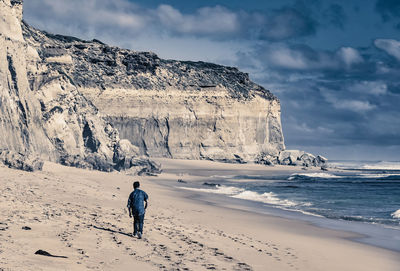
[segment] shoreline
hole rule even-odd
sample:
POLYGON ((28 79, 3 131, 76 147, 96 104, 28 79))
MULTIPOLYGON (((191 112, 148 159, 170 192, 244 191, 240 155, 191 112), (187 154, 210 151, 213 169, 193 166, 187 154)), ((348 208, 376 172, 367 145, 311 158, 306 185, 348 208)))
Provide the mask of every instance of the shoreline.
POLYGON ((245 199, 235 199, 225 195, 211 194, 199 191, 194 193, 198 194, 200 193, 209 194, 204 196, 195 197, 198 202, 212 202, 216 205, 223 208, 228 208, 250 212, 261 215, 273 216, 279 218, 287 219, 300 222, 304 222, 314 227, 331 230, 339 231, 348 233, 353 236, 347 237, 346 238, 351 241, 372 246, 378 248, 386 249, 393 252, 400 252, 400 230, 387 225, 370 223, 327 218, 322 216, 298 210, 292 210, 281 207, 245 199), (226 202, 232 202, 232 204, 225 206, 226 202), (216 199, 219 197, 224 197, 224 199, 216 199))
MULTIPOLYGON (((233 198, 223 194, 215 194, 198 190, 193 190, 187 189, 198 195, 198 201, 211 201, 221 207, 230 204, 233 209, 244 210, 254 213, 305 222, 313 226, 321 228, 346 232, 355 235, 347 238, 351 241, 389 250, 395 252, 400 252, 400 228, 394 228, 388 225, 371 223, 328 218, 323 216, 298 210, 291 209, 276 205, 254 201, 247 199, 233 198), (204 194, 200 196, 197 194, 204 194)), ((269 174, 266 176, 286 175, 290 175, 294 173, 334 173, 345 172, 346 170, 334 168, 327 171, 323 171, 316 167, 305 170, 301 167, 293 166, 278 166, 263 168, 265 166, 254 164, 233 164, 229 169, 240 167, 245 167, 249 165, 254 170, 264 174, 269 174)), ((191 160, 161 159, 155 159, 159 162, 165 165, 173 165, 177 163, 192 164, 191 160)), ((202 168, 207 171, 206 167, 215 171, 221 167, 221 163, 215 162, 204 161, 206 165, 202 168), (215 163, 215 168, 211 165, 215 163)), ((198 179, 192 175, 191 183, 200 183, 215 178, 222 178, 230 176, 222 176, 214 175, 209 178, 198 179)), ((171 180, 167 186, 175 185, 181 189, 186 190, 182 183, 177 183, 171 180)), ((239 183, 246 182, 245 180, 235 180, 234 182, 239 183)), ((256 181, 253 179, 249 180, 248 181, 256 181)), ((171 171, 167 166, 167 170, 171 171)), ((355 169, 352 171, 360 171, 355 169)))
POLYGON ((92 269, 109 270, 130 270, 136 267, 145 270, 169 270, 173 269, 200 270, 299 270, 397 270, 400 263, 400 253, 348 240, 360 236, 348 232, 323 228, 304 221, 256 213, 252 204, 238 209, 235 202, 222 200, 222 205, 214 201, 215 197, 177 189, 179 178, 201 182, 220 169, 223 174, 231 172, 244 174, 251 170, 258 172, 266 171, 283 174, 284 168, 271 169, 257 165, 222 164, 206 161, 163 161, 165 171, 157 177, 146 177, 130 176, 117 172, 107 173, 66 167, 46 162, 42 172, 29 173, 0 167, 0 202, 0 270, 88 270, 92 269), (149 194, 149 207, 145 216, 144 237, 141 241, 131 237, 132 225, 126 210, 126 201, 135 179, 141 182, 141 188, 149 194), (34 255, 38 249, 66 258, 56 258, 34 255))

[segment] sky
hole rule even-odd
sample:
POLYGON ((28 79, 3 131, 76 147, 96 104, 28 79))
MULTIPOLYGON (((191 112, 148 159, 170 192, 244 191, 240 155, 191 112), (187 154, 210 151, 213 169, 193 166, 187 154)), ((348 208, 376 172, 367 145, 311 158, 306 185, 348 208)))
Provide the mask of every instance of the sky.
POLYGON ((400 161, 400 0, 394 0, 263 0, 208 0, 196 1, 174 0, 170 1, 150 0, 25 0, 24 5, 24 19, 31 25, 48 32, 74 36, 84 39, 98 39, 108 44, 140 51, 151 51, 166 59, 205 61, 236 67, 249 74, 252 80, 274 93, 281 101, 282 122, 286 148, 302 150, 323 155, 332 160, 371 160, 400 161))

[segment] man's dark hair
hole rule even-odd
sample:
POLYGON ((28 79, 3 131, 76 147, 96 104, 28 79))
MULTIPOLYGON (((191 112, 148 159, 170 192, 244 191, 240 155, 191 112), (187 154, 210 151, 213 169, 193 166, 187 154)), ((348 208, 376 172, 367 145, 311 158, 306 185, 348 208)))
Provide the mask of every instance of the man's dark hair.
POLYGON ((134 189, 138 188, 140 185, 139 181, 135 181, 133 184, 134 189))

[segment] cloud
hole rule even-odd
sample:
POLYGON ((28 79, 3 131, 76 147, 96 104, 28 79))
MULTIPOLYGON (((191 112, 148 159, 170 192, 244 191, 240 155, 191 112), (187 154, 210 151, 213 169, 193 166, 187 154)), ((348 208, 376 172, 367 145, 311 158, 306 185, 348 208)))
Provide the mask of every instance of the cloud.
POLYGON ((183 13, 172 6, 163 4, 159 6, 155 12, 158 21, 160 29, 168 30, 171 34, 188 35, 196 35, 232 39, 252 39, 259 40, 280 41, 312 35, 316 33, 317 23, 310 15, 295 8, 287 6, 280 9, 264 12, 247 12, 243 10, 238 10, 234 11, 222 6, 208 7, 203 7, 196 10, 192 13, 183 13))
POLYGON ((316 51, 309 47, 305 45, 296 45, 288 46, 285 44, 280 44, 278 45, 271 45, 266 48, 266 55, 270 63, 275 66, 280 68, 298 70, 307 70, 325 68, 333 68, 337 66, 337 63, 331 62, 332 56, 324 52, 320 52, 316 51))
POLYGON ((269 14, 264 20, 265 22, 261 29, 260 36, 261 39, 276 41, 280 41, 293 38, 312 35, 316 33, 317 22, 307 15, 298 10, 291 7, 285 7, 269 14))
POLYGON ((24 1, 24 18, 28 23, 50 32, 78 36, 85 39, 100 38, 113 39, 117 40, 127 35, 131 37, 138 34, 142 30, 152 21, 151 15, 135 4, 125 0, 115 0, 111 1, 105 0, 85 0, 87 1, 73 0, 66 1, 58 0, 37 0, 33 1, 24 1))
POLYGON ((400 2, 397 0, 378 0, 376 3, 375 7, 377 11, 381 16, 384 21, 388 21, 393 18, 400 17, 400 2))
POLYGON ((335 108, 340 109, 344 109, 353 111, 358 112, 364 112, 369 111, 376 108, 376 106, 367 101, 353 100, 336 100, 333 104, 335 108))
POLYGON ((260 50, 264 50, 263 54, 266 58, 270 65, 272 65, 278 68, 288 69, 304 71, 309 70, 334 70, 347 69, 354 65, 362 63, 364 60, 363 58, 356 48, 348 47, 342 47, 335 51, 316 50, 306 45, 296 44, 298 45, 289 45, 281 43, 277 44, 269 44, 260 50))
POLYGON ((384 95, 388 93, 388 88, 387 84, 381 81, 360 81, 362 82, 357 82, 350 86, 349 85, 349 90, 353 92, 356 92, 361 94, 365 94, 380 95, 384 95))
POLYGON ((374 41, 374 45, 378 48, 384 51, 388 54, 394 57, 398 60, 400 61, 400 42, 396 40, 392 39, 377 39, 374 41))
POLYGON ((228 34, 236 33, 240 31, 239 15, 221 6, 209 7, 204 7, 199 9, 193 14, 182 14, 180 11, 169 5, 160 5, 155 12, 158 19, 162 26, 166 27, 170 31, 174 33, 195 35, 228 34))
POLYGON ((268 57, 272 64, 283 68, 294 69, 305 69, 309 68, 309 61, 304 56, 301 51, 295 50, 293 50, 287 47, 282 47, 280 48, 274 49, 270 52, 268 57))
POLYGON ((324 91, 323 95, 328 103, 329 103, 336 109, 345 110, 349 110, 358 113, 362 114, 376 108, 376 105, 371 104, 369 101, 365 100, 359 100, 360 96, 356 97, 359 99, 350 99, 351 95, 347 91, 344 93, 339 93, 329 90, 330 89, 320 88, 324 91))
MULTIPOLYGON (((400 134, 400 112, 397 107, 400 102, 400 85, 398 81, 400 66, 387 56, 385 52, 377 49, 374 44, 364 48, 342 47, 335 50, 320 50, 304 45, 297 45, 279 42, 255 46, 252 52, 248 52, 237 59, 246 63, 246 71, 250 72, 250 77, 270 90, 280 98, 282 107, 282 121, 287 148, 317 149, 323 146, 330 150, 328 154, 335 154, 338 158, 341 154, 334 151, 337 146, 342 150, 358 144, 367 150, 370 145, 380 144, 384 149, 397 144, 400 151, 400 143, 396 134, 400 134), (382 72, 382 67, 386 68, 387 72, 382 72)), ((354 153, 353 158, 358 154, 354 153)))
POLYGON ((322 12, 323 18, 324 20, 341 29, 344 29, 345 22, 347 21, 347 17, 345 13, 345 11, 343 7, 337 4, 332 4, 322 12))
POLYGON ((77 0, 66 1, 62 0, 37 0, 25 2, 25 16, 28 22, 40 28, 53 32, 79 35, 83 38, 101 37, 119 39, 126 37, 153 36, 180 36, 204 38, 210 38, 218 40, 259 40, 280 41, 308 36, 315 34, 318 24, 311 15, 299 9, 287 6, 276 10, 261 12, 250 12, 242 10, 233 10, 219 5, 202 7, 190 12, 184 12, 168 4, 163 4, 153 8, 146 8, 127 0, 87 0, 83 1, 77 0))
POLYGON ((357 50, 353 48, 349 47, 341 47, 337 52, 338 57, 344 62, 347 67, 350 67, 351 65, 360 63, 364 61, 363 58, 357 50))
POLYGON ((378 0, 375 6, 376 11, 380 14, 383 22, 388 23, 388 22, 392 23, 395 29, 400 30, 400 2, 397 0, 378 0))

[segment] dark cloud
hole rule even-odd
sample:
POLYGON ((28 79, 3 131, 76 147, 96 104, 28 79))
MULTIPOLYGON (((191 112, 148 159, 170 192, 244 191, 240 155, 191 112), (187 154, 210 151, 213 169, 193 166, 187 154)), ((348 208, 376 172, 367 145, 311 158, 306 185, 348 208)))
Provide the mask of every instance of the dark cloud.
POLYGON ((376 9, 381 16, 384 21, 388 21, 394 18, 400 18, 400 1, 396 0, 378 0, 376 3, 376 9))
POLYGON ((322 12, 323 18, 333 25, 342 29, 344 29, 345 23, 347 19, 344 8, 338 4, 331 4, 329 7, 322 12))
POLYGON ((74 0, 67 1, 59 0, 35 0, 25 2, 25 17, 29 23, 52 32, 78 35, 84 38, 103 37, 107 40, 114 39, 123 39, 147 35, 159 36, 166 35, 171 36, 208 38, 219 40, 260 40, 281 41, 315 34, 318 24, 306 11, 292 7, 285 7, 269 12, 248 12, 241 10, 233 10, 223 6, 205 6, 188 13, 182 11, 170 5, 162 4, 154 8, 145 8, 127 0, 117 0, 113 1, 103 0, 82 1, 74 0))
POLYGON ((392 23, 393 27, 398 30, 400 31, 400 1, 396 0, 378 0, 375 7, 377 12, 380 14, 383 21, 392 23))
MULTIPOLYGON (((254 79, 274 92, 280 98, 282 106, 282 121, 286 142, 289 149, 298 147, 314 149, 324 145, 328 154, 335 155, 335 146, 339 146, 343 150, 357 145, 357 151, 363 148, 367 149, 371 145, 400 150, 400 111, 397 107, 400 103, 400 86, 397 81, 400 70, 398 63, 389 57, 385 57, 386 52, 379 48, 380 43, 375 43, 367 48, 361 48, 343 47, 336 50, 317 50, 305 45, 267 44, 254 48, 253 56, 246 54, 246 69, 250 70, 263 69, 254 79)), ((392 39, 390 43, 396 42, 392 39)))
POLYGON ((302 12, 291 7, 284 7, 284 8, 277 10, 266 17, 264 25, 260 28, 260 38, 263 39, 275 41, 280 41, 300 37, 312 35, 316 33, 317 22, 310 17, 302 12))
POLYGON ((397 95, 395 94, 400 95, 400 83, 393 82, 389 84, 388 87, 388 91, 391 92, 391 93, 397 95))

